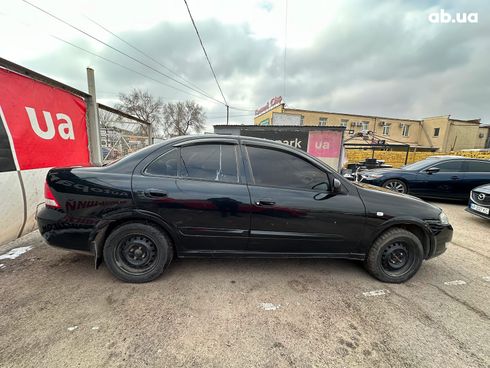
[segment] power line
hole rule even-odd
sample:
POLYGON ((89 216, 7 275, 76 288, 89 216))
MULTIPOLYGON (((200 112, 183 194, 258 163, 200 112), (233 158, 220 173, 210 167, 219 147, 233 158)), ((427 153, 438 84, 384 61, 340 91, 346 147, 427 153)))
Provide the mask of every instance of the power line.
MULTIPOLYGON (((158 70, 134 57, 99 39, 85 31, 75 26, 51 13, 26 0, 21 0, 31 6, 46 14, 60 22, 70 27, 87 36, 117 52, 146 67, 152 70, 157 73, 162 75, 171 80, 204 96, 219 103, 224 104, 220 101, 179 81, 172 77, 158 70)), ((227 106, 226 102, 224 105, 227 106)))
POLYGON ((219 83, 213 67, 211 63, 207 53, 200 35, 194 20, 191 13, 190 9, 188 5, 187 0, 184 0, 184 1, 192 23, 204 53, 211 70, 214 78, 218 87, 224 102, 225 106, 229 107, 228 106, 228 104, 219 83))
MULTIPOLYGON (((143 77, 168 87, 176 90, 190 95, 199 99, 203 99, 202 97, 193 94, 189 92, 178 88, 163 82, 159 80, 135 70, 117 62, 95 53, 77 45, 63 39, 59 37, 54 35, 49 35, 52 37, 60 41, 80 50, 99 58, 127 70, 137 74, 143 77)), ((223 104, 219 100, 217 103, 223 104)))
POLYGON ((288 0, 285 0, 285 16, 284 37, 284 46, 283 67, 283 98, 285 101, 286 95, 286 66, 287 46, 287 34, 288 14, 288 0))
POLYGON ((199 90, 205 94, 208 93, 202 89, 198 86, 192 82, 183 77, 176 72, 175 72, 167 66, 147 53, 124 39, 104 26, 93 19, 85 15, 88 20, 116 38, 138 52, 142 55, 151 60, 157 64, 165 69, 172 74, 181 79, 185 82, 199 90))

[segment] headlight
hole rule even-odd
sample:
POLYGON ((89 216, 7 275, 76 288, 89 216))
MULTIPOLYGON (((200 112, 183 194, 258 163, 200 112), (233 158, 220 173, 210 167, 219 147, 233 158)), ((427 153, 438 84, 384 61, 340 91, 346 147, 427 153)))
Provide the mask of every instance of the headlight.
POLYGON ((365 174, 360 176, 364 177, 362 178, 369 179, 377 179, 382 177, 384 175, 380 174, 365 174))
POLYGON ((445 225, 449 225, 449 220, 446 214, 442 211, 441 212, 439 216, 439 219, 441 223, 441 224, 445 225))

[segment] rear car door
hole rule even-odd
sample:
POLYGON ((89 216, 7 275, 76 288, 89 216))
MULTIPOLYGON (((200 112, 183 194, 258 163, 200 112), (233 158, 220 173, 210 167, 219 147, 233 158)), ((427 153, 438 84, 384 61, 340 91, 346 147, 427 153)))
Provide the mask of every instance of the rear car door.
POLYGON ((271 147, 253 142, 244 141, 243 149, 246 160, 248 185, 252 202, 251 228, 249 248, 250 252, 265 253, 339 254, 349 254, 355 252, 364 221, 364 206, 357 193, 333 193, 332 188, 332 174, 318 164, 304 156, 288 149, 283 150, 279 147, 271 147))
POLYGON ((461 199, 465 197, 464 180, 465 174, 463 169, 464 165, 464 160, 448 160, 441 162, 434 162, 433 164, 419 172, 418 176, 420 184, 419 192, 421 196, 446 198, 451 199, 461 199), (438 168, 440 171, 431 173, 426 170, 432 168, 438 168))
POLYGON ((490 183, 490 160, 467 160, 466 162, 464 182, 463 184, 466 197, 469 197, 470 191, 474 188, 481 185, 490 183))
POLYGON ((137 206, 155 213, 175 229, 179 237, 180 254, 189 254, 215 252, 246 252, 250 222, 250 197, 244 179, 239 147, 236 140, 204 141, 200 139, 172 147, 133 175, 133 189, 137 206))

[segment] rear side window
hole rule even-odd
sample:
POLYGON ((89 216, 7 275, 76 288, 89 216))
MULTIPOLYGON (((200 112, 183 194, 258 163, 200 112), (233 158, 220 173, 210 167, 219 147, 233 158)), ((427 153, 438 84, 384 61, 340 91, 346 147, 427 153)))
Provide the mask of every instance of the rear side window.
POLYGON ((181 148, 181 157, 180 176, 184 177, 214 181, 233 183, 239 183, 237 145, 217 144, 203 144, 201 145, 186 146, 181 148))
POLYGON ((329 190, 327 174, 313 165, 299 157, 289 153, 272 149, 247 146, 247 150, 249 158, 254 182, 256 185, 286 187, 307 190, 316 189, 329 190))
POLYGON ((153 175, 172 176, 177 176, 178 168, 179 149, 172 149, 172 150, 162 155, 150 163, 150 165, 146 168, 145 173, 153 175))
POLYGON ((467 163, 468 167, 467 171, 470 172, 483 172, 490 173, 490 162, 478 161, 468 161, 467 163))
POLYGON ((462 170, 463 161, 449 161, 437 164, 432 165, 431 167, 436 167, 440 169, 440 172, 461 172, 462 170))

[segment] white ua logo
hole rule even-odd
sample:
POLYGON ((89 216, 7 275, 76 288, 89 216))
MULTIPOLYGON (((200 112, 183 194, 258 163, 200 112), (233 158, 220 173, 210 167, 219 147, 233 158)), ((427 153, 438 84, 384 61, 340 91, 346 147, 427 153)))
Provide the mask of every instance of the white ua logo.
MULTIPOLYGON (((31 126, 34 132, 41 138, 47 140, 53 139, 56 133, 54 124, 53 119, 50 112, 43 111, 44 119, 46 123, 46 130, 42 130, 39 124, 36 113, 35 109, 30 107, 25 107, 27 112, 31 126)), ((63 122, 58 125, 58 132, 61 138, 67 140, 74 140, 74 133, 72 121, 68 115, 61 113, 57 113, 56 117, 59 122, 63 122)))

